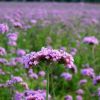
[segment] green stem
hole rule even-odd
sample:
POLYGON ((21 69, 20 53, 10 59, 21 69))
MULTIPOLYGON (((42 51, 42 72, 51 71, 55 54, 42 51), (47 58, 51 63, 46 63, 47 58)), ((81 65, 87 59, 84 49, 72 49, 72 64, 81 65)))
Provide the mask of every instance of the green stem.
POLYGON ((13 100, 15 92, 15 88, 12 84, 12 86, 10 86, 10 91, 11 97, 13 100))
POLYGON ((56 89, 54 87, 53 78, 51 77, 52 86, 53 98, 55 100, 55 93, 54 89, 56 89))
POLYGON ((96 61, 95 56, 95 44, 92 48, 92 52, 93 60, 93 64, 95 64, 95 59, 96 61))
POLYGON ((100 100, 100 96, 99 95, 98 100, 100 100))
POLYGON ((46 92, 46 100, 48 100, 49 90, 49 67, 48 65, 47 72, 47 79, 46 92))

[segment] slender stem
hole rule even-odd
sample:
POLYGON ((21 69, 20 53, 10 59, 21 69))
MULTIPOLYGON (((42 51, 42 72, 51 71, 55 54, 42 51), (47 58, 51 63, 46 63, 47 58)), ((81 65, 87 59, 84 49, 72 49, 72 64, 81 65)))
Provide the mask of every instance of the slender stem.
POLYGON ((95 59, 95 44, 92 48, 92 54, 94 62, 93 63, 94 65, 95 59))
POLYGON ((56 89, 54 87, 53 78, 51 77, 52 86, 53 98, 55 100, 55 93, 54 89, 56 89))
POLYGON ((92 47, 92 53, 94 58, 94 50, 95 46, 92 47))
POLYGON ((15 92, 15 87, 13 85, 11 86, 10 87, 10 93, 13 100, 15 92))
POLYGON ((46 100, 48 100, 49 90, 49 67, 48 65, 47 72, 47 79, 46 92, 46 100))
POLYGON ((98 99, 100 100, 100 95, 98 99))

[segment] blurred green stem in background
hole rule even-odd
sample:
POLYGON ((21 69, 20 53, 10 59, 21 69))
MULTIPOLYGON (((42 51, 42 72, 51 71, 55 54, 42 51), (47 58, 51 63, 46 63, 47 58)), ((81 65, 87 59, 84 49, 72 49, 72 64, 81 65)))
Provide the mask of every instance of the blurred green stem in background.
POLYGON ((47 71, 46 76, 47 74, 47 79, 46 92, 46 100, 48 100, 49 90, 49 73, 50 63, 48 67, 47 65, 47 71))

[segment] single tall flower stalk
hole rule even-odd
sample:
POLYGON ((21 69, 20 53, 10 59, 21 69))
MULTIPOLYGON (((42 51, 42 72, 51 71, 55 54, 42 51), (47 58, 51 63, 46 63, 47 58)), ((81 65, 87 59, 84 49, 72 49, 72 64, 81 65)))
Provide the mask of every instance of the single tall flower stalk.
POLYGON ((54 62, 60 63, 66 65, 64 66, 75 71, 76 73, 76 68, 73 62, 74 62, 74 60, 72 56, 73 55, 71 55, 63 50, 57 50, 50 48, 42 48, 40 51, 36 52, 31 52, 31 53, 26 55, 26 56, 23 57, 23 62, 25 66, 25 68, 29 70, 31 68, 34 66, 37 66, 35 65, 39 64, 40 61, 46 61, 48 66, 47 67, 46 73, 47 77, 46 93, 46 100, 49 100, 48 96, 49 98, 49 77, 50 73, 51 63, 56 63, 54 62))
POLYGON ((47 81, 46 90, 46 100, 48 100, 49 90, 49 76, 50 72, 49 74, 49 69, 50 65, 49 67, 48 65, 46 73, 47 77, 47 81))

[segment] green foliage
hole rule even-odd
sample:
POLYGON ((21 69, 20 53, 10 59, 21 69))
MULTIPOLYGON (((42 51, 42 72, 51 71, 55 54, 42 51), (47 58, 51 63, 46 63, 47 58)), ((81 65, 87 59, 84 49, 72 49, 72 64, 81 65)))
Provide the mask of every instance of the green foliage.
MULTIPOLYGON (((82 67, 82 65, 88 63, 94 68, 96 73, 100 74, 100 67, 99 69, 100 63, 100 46, 95 46, 95 52, 92 51, 93 48, 94 47, 86 44, 83 44, 82 41, 83 37, 88 36, 94 35, 95 36, 100 40, 100 33, 95 33, 93 27, 89 26, 88 27, 85 32, 75 33, 74 34, 73 28, 71 28, 67 26, 62 23, 52 24, 43 26, 43 24, 37 23, 38 24, 31 26, 33 27, 25 31, 16 29, 16 31, 19 31, 19 35, 17 43, 19 43, 18 44, 17 48, 21 48, 24 49, 28 52, 35 51, 37 51, 41 49, 41 47, 47 46, 51 46, 56 49, 58 49, 62 47, 66 48, 67 51, 70 52, 71 48, 75 48, 77 49, 77 53, 75 56, 75 63, 78 69, 78 74, 73 75, 73 79, 69 82, 66 81, 62 78, 60 76, 61 73, 66 71, 67 72, 71 72, 63 67, 65 66, 63 65, 56 64, 51 67, 52 70, 50 76, 50 92, 54 99, 52 100, 63 100, 65 95, 70 94, 74 96, 74 99, 76 95, 75 92, 77 89, 81 88, 78 84, 79 80, 86 77, 81 76, 80 71, 82 67), (78 40, 80 44, 78 47, 77 44, 77 40, 78 40), (51 77, 54 76, 58 78, 51 77), (80 38, 77 37, 80 35, 80 38)), ((25 74, 26 72, 22 65, 17 65, 16 67, 19 71, 16 72, 15 69, 16 68, 4 66, 2 65, 3 70, 11 73, 15 76, 21 76, 28 84, 31 89, 39 89, 45 88, 41 82, 42 82, 43 78, 39 78, 38 80, 29 79, 27 75, 25 74)), ((96 90, 95 88, 96 87, 92 85, 91 79, 86 78, 89 80, 89 81, 90 82, 83 86, 83 87, 85 91, 84 100, 97 100, 96 96, 90 99, 91 91, 96 90)), ((11 95, 8 89, 4 89, 0 88, 0 100, 11 100, 9 95, 11 95)), ((39 70, 41 69, 46 71, 46 67, 49 67, 44 64, 45 63, 40 63, 39 67, 34 69, 34 71, 38 73, 39 70)), ((0 34, 0 38, 2 38, 2 42, 0 39, 0 46, 7 48, 6 46, 7 41, 4 36, 0 34)), ((11 75, 7 74, 9 75, 4 76, 0 75, 0 82, 4 83, 7 79, 9 79, 11 75)), ((19 91, 21 91, 24 89, 19 86, 16 86, 19 91)), ((14 55, 9 55, 8 53, 7 59, 9 59, 14 55)), ((75 25, 77 26, 75 28, 77 29, 79 25, 75 25)))

